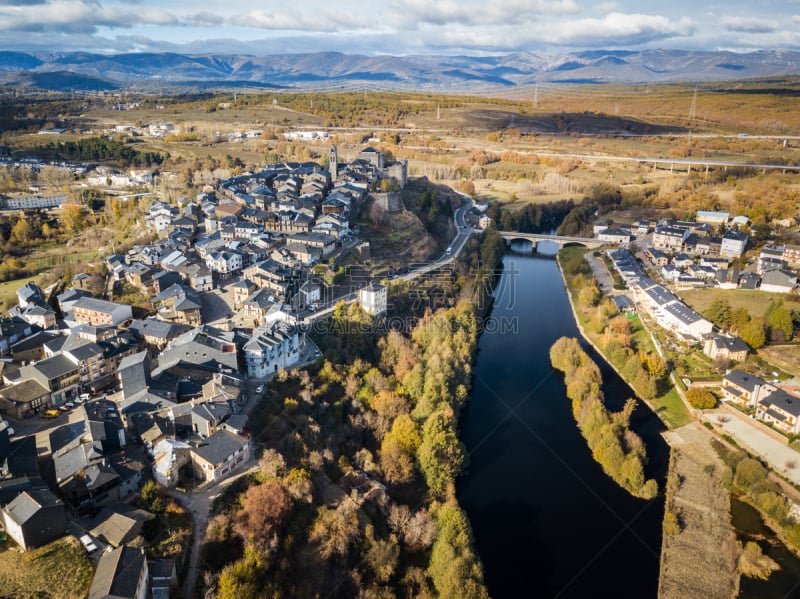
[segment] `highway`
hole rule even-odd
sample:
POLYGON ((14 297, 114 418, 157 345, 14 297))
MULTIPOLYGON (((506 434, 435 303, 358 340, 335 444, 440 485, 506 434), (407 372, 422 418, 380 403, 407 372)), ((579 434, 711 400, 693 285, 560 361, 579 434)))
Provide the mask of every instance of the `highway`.
MULTIPOLYGON (((456 234, 443 254, 429 263, 415 268, 404 274, 391 279, 409 282, 424 275, 454 262, 461 253, 468 240, 476 231, 467 224, 465 219, 467 211, 474 206, 474 201, 470 196, 454 190, 464 200, 464 204, 454 211, 454 220, 456 227, 456 234)), ((327 302, 315 312, 303 318, 301 322, 307 326, 311 326, 315 322, 330 315, 339 302, 351 303, 358 300, 358 289, 327 302)))

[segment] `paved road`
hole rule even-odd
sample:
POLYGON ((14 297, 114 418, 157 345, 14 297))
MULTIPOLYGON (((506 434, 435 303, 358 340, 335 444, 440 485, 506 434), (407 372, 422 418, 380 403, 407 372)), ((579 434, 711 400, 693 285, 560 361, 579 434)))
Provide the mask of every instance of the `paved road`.
MULTIPOLYGON (((416 268, 395 279, 408 282, 454 262, 459 256, 468 240, 476 231, 467 224, 465 219, 467 211, 474 206, 474 202, 470 196, 453 190, 464 199, 464 204, 454 211, 454 220, 457 232, 447 249, 441 256, 427 264, 416 268)), ((347 303, 358 301, 358 292, 355 291, 339 297, 323 305, 320 309, 304 318, 302 322, 310 327, 316 321, 331 314, 339 302, 343 301, 347 303)))
POLYGON ((717 409, 703 412, 706 419, 732 436, 739 444, 765 459, 770 465, 774 471, 780 473, 795 484, 800 486, 800 453, 788 447, 785 442, 777 440, 744 418, 734 414, 725 409, 717 409), (787 464, 793 466, 787 468, 787 464))

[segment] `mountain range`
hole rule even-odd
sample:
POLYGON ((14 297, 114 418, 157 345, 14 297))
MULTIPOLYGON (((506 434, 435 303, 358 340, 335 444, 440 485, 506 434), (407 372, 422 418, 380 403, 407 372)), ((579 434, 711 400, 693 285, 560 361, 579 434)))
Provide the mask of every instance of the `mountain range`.
POLYGON ((258 56, 238 54, 187 55, 175 53, 135 53, 111 55, 81 52, 0 52, 0 84, 62 91, 130 89, 277 87, 299 89, 369 89, 463 92, 529 86, 533 84, 695 82, 800 75, 800 52, 784 50, 767 50, 748 53, 659 50, 626 51, 616 50, 594 50, 552 56, 529 53, 516 53, 499 56, 449 56, 427 55, 399 56, 367 56, 331 52, 258 56))

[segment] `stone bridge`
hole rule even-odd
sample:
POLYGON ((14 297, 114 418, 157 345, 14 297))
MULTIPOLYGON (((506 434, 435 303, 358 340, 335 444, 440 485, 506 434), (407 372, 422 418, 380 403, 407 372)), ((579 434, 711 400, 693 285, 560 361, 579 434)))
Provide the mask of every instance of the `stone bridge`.
POLYGON ((521 240, 530 241, 535 252, 538 242, 543 241, 550 241, 558 244, 560 249, 567 245, 579 245, 590 248, 597 248, 607 244, 606 242, 593 238, 563 236, 551 234, 538 234, 507 231, 497 231, 505 240, 508 245, 514 240, 521 240))

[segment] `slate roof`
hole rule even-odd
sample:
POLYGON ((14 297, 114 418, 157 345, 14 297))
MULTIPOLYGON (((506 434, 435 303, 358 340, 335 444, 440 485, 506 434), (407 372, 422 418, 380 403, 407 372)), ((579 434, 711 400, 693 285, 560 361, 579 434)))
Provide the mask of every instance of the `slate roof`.
POLYGON ((88 594, 88 599, 134 599, 141 574, 146 565, 145 549, 123 546, 103 554, 100 559, 88 594))
POLYGON ((197 446, 193 448, 193 452, 206 461, 214 465, 220 464, 237 451, 241 449, 248 443, 247 439, 229 431, 221 429, 206 439, 197 446))
POLYGON ((705 319, 702 316, 684 304, 679 302, 675 302, 665 307, 665 311, 671 314, 680 321, 686 325, 690 325, 705 319))
POLYGON ((796 417, 800 417, 800 398, 792 395, 781 389, 777 389, 759 402, 760 405, 766 408, 776 407, 796 417))
POLYGON ((52 380, 71 373, 78 370, 78 366, 74 363, 65 355, 59 354, 36 363, 31 367, 44 375, 47 379, 52 380))
POLYGON ((158 339, 168 340, 176 337, 192 329, 189 325, 177 324, 151 318, 141 320, 134 320, 127 329, 142 337, 146 336, 158 339))
POLYGON ((719 348, 725 348, 729 351, 734 353, 744 351, 749 351, 750 349, 748 345, 738 336, 730 337, 719 335, 715 335, 713 338, 713 343, 719 348))
POLYGON ((83 297, 76 301, 74 305, 75 308, 80 308, 97 312, 111 314, 120 304, 91 297, 83 297))
POLYGON ((7 516, 14 522, 21 525, 31 519, 41 508, 62 505, 61 500, 56 497, 49 489, 41 488, 32 488, 24 491, 3 508, 7 516))
POLYGON ((755 392, 755 387, 764 385, 766 382, 758 377, 751 375, 742 370, 737 369, 729 371, 724 377, 724 379, 737 386, 751 393, 755 392))
POLYGON ((35 399, 49 395, 50 391, 44 387, 34 379, 26 379, 16 385, 9 386, 0 390, 0 395, 9 401, 18 404, 23 404, 28 403, 35 399))
POLYGON ((672 302, 677 301, 678 298, 664 287, 658 285, 646 290, 645 293, 659 306, 664 306, 672 302))

